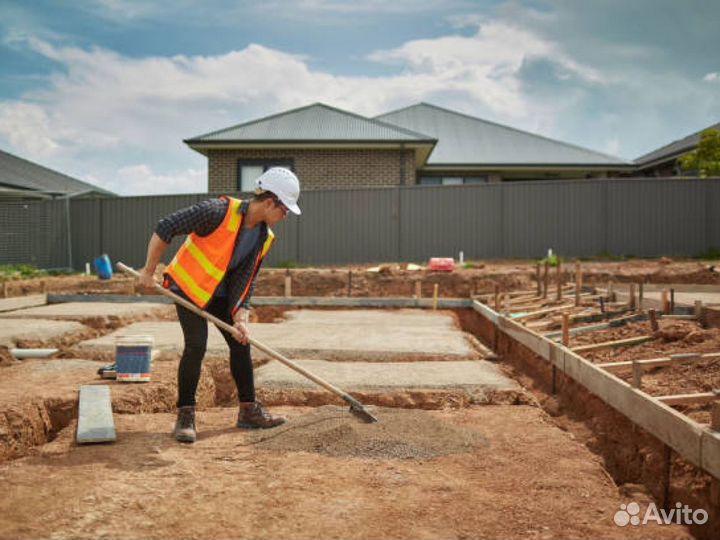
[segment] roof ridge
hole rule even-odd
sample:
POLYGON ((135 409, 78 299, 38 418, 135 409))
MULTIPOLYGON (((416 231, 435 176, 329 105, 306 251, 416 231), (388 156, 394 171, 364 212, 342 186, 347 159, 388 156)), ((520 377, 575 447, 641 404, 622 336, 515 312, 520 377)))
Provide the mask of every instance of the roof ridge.
POLYGON ((634 163, 625 159, 588 148, 555 139, 542 135, 528 131, 480 118, 463 112, 457 111, 426 102, 419 102, 419 103, 393 111, 384 114, 388 115, 392 114, 415 107, 424 106, 436 109, 440 111, 462 117, 496 127, 535 137, 571 148, 588 152, 607 158, 625 163, 632 166, 634 163))
POLYGON ((352 111, 348 111, 322 102, 314 102, 307 105, 269 115, 256 119, 230 126, 184 140, 185 143, 202 142, 201 139, 222 133, 228 131, 242 128, 284 116, 292 114, 315 107, 319 107, 368 122, 382 127, 390 129, 396 132, 408 135, 424 140, 431 140, 435 141, 436 139, 427 135, 407 129, 397 125, 361 115, 352 111))
POLYGON ((323 105, 319 102, 315 102, 310 104, 292 109, 275 113, 256 119, 243 122, 223 128, 215 130, 184 140, 183 142, 187 143, 224 132, 233 129, 244 127, 272 119, 273 118, 293 113, 318 105, 323 105))

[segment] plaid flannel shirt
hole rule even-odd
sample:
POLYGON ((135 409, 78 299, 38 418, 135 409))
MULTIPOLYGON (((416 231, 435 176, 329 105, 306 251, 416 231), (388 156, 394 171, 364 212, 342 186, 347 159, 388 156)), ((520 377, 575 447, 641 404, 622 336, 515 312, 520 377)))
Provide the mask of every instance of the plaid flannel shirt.
MULTIPOLYGON (((227 212, 229 200, 219 198, 204 201, 184 209, 179 210, 159 220, 155 231, 164 242, 168 243, 176 236, 194 233, 200 236, 206 236, 212 233, 223 221, 227 212)), ((263 221, 259 224, 261 228, 257 243, 248 256, 243 259, 237 267, 227 272, 224 278, 228 297, 228 311, 231 312, 233 308, 238 302, 249 281, 253 278, 254 264, 268 236, 267 225, 263 221)), ((250 300, 254 291, 255 284, 254 279, 247 295, 239 307, 244 308, 250 308, 250 300)), ((246 218, 249 201, 244 200, 239 210, 246 218)))

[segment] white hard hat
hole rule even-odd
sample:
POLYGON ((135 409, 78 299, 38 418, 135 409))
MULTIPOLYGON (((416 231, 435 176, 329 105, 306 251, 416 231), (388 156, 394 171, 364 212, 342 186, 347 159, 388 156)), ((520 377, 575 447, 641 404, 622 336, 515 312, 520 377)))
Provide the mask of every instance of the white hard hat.
POLYGON ((256 179, 256 186, 263 190, 269 191, 276 195, 281 202, 291 211, 296 215, 300 215, 301 211, 297 203, 300 192, 300 187, 298 178, 293 172, 288 169, 280 167, 274 167, 269 169, 256 179))

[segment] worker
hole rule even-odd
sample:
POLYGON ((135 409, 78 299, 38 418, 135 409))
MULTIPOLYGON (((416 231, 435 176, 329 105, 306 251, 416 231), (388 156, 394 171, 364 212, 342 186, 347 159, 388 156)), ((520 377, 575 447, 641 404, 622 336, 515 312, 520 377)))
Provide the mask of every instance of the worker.
MULTIPOLYGON (((177 293, 218 318, 233 326, 233 332, 220 331, 230 348, 230 369, 238 390, 239 408, 237 428, 271 428, 286 422, 283 418, 272 415, 256 400, 248 328, 250 302, 258 269, 275 239, 270 227, 285 219, 290 211, 298 215, 302 212, 297 204, 300 188, 297 176, 287 168, 273 167, 257 178, 255 196, 247 201, 225 196, 201 202, 160 219, 148 245, 146 262, 138 278, 138 286, 147 289, 155 287, 154 272, 170 241, 177 235, 189 235, 164 273, 163 286, 177 293)), ((177 441, 191 443, 196 440, 197 432, 195 419, 196 393, 207 343, 207 320, 181 305, 175 304, 184 337, 184 348, 178 370, 178 411, 174 434, 177 441)))

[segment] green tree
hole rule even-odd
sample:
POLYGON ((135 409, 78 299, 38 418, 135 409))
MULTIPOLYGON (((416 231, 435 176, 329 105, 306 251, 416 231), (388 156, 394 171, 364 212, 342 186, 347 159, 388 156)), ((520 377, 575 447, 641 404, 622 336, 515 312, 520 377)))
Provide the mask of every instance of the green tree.
POLYGON ((715 176, 720 176, 720 132, 716 129, 707 129, 702 132, 697 149, 680 158, 679 161, 681 168, 686 171, 697 171, 700 177, 715 176))

